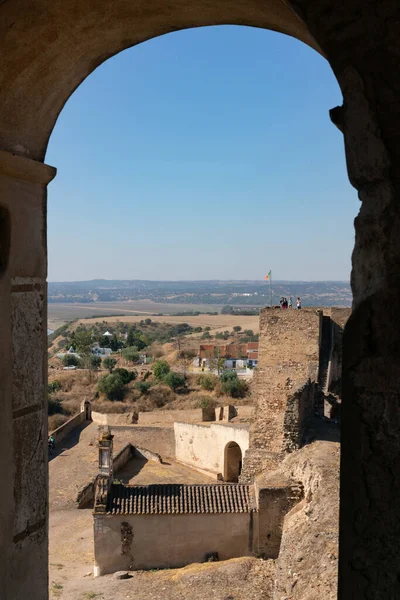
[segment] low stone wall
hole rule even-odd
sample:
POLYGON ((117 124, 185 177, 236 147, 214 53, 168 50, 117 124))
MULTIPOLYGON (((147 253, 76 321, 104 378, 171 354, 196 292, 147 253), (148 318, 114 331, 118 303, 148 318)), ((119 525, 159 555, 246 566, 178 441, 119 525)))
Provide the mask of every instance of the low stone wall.
POLYGON ((111 431, 121 443, 128 442, 138 448, 145 448, 160 455, 164 458, 175 458, 175 440, 173 427, 162 427, 152 426, 146 427, 137 425, 125 426, 117 425, 111 427, 111 431))
POLYGON ((157 453, 147 449, 137 447, 133 447, 133 456, 141 458, 146 458, 147 460, 151 460, 156 462, 161 463, 163 462, 161 456, 157 453))
POLYGON ((237 417, 240 419, 246 419, 251 420, 254 414, 254 406, 250 406, 246 405, 247 406, 236 406, 237 417))
POLYGON ((67 421, 65 423, 49 434, 53 436, 56 447, 60 443, 77 427, 82 424, 85 420, 85 411, 79 413, 67 421))
POLYGON ((93 422, 99 425, 107 426, 118 425, 128 425, 134 423, 134 413, 100 413, 92 410, 91 414, 93 422))
POLYGON ((200 409, 176 410, 165 410, 146 412, 140 412, 138 418, 138 425, 146 425, 166 423, 173 423, 179 421, 187 422, 191 423, 196 422, 204 422, 215 421, 215 412, 214 408, 208 408, 204 409, 198 408, 200 409))
POLYGON ((115 473, 123 467, 133 455, 133 446, 128 442, 113 458, 113 472, 115 473))

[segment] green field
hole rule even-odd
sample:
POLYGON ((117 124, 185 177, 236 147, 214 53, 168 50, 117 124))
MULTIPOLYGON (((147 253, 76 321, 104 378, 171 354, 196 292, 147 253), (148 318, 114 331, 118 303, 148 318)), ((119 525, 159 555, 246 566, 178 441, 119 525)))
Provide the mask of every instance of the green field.
POLYGON ((48 325, 51 329, 55 329, 64 323, 70 321, 80 318, 120 315, 132 315, 137 314, 150 315, 158 313, 170 314, 186 311, 215 312, 220 312, 221 305, 201 304, 179 304, 157 303, 147 300, 140 301, 114 302, 101 302, 88 304, 84 303, 48 303, 48 325))

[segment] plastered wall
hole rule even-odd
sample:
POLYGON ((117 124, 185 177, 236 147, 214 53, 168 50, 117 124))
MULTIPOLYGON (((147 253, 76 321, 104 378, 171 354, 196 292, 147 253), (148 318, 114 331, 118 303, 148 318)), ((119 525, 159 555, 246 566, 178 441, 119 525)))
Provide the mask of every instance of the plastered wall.
POLYGON ((228 443, 235 442, 240 446, 243 457, 249 446, 249 429, 247 425, 212 424, 210 426, 177 422, 174 424, 175 440, 175 449, 176 459, 191 466, 217 474, 224 474, 224 463, 225 449, 228 443))
POLYGON ((95 544, 95 564, 99 569, 98 575, 122 570, 179 567, 192 563, 204 561, 207 553, 217 552, 221 560, 252 554, 253 538, 253 528, 250 521, 255 517, 254 513, 230 513, 224 514, 140 515, 107 515, 99 518, 94 532, 95 544), (125 534, 122 542, 121 530, 125 534))

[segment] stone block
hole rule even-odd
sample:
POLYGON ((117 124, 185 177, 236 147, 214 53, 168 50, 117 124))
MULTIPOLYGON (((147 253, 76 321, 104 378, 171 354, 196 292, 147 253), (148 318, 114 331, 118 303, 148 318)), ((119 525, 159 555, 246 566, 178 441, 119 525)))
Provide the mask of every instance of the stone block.
POLYGON ((44 321, 45 313, 45 294, 43 289, 26 292, 13 292, 12 297, 12 328, 13 384, 13 410, 17 411, 34 405, 43 406, 45 397, 45 370, 43 344, 46 328, 44 321))
POLYGON ((14 493, 15 509, 14 536, 23 538, 40 523, 46 521, 48 497, 48 477, 47 438, 42 411, 40 410, 14 419, 14 446, 15 468, 14 493))

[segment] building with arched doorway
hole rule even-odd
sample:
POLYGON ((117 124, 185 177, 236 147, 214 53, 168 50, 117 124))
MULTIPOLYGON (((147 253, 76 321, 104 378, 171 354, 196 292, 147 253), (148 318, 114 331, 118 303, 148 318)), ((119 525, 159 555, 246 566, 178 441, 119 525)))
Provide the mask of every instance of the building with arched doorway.
POLYGON ((213 474, 221 480, 228 482, 237 482, 242 468, 242 463, 245 453, 249 447, 249 424, 213 423, 208 424, 204 423, 200 424, 175 422, 174 426, 176 459, 190 467, 213 474))

